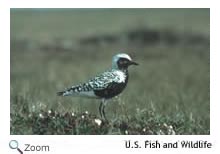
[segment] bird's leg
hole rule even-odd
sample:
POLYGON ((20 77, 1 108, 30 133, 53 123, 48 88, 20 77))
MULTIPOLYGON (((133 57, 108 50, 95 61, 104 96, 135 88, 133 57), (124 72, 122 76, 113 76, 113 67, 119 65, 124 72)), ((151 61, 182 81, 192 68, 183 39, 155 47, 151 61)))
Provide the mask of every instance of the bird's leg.
POLYGON ((103 116, 102 113, 103 102, 102 100, 99 106, 99 113, 102 119, 103 116))
POLYGON ((102 102, 103 104, 102 110, 102 114, 104 118, 104 120, 108 121, 107 120, 105 113, 106 100, 104 98, 102 102))
POLYGON ((103 106, 103 111, 102 111, 104 119, 107 120, 106 116, 105 115, 105 103, 103 106))

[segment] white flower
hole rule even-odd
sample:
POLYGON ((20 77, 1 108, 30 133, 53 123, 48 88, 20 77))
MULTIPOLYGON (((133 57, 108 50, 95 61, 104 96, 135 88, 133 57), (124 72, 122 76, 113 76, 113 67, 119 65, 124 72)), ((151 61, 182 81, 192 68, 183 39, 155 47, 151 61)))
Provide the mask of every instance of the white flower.
POLYGON ((167 124, 166 123, 162 124, 166 127, 167 127, 167 124))
POLYGON ((52 111, 50 110, 48 110, 48 112, 50 115, 52 111))
POLYGON ((81 118, 84 119, 84 115, 82 115, 81 118))
POLYGON ((85 111, 85 114, 88 114, 88 111, 85 111))
POLYGON ((163 131, 161 130, 160 129, 157 133, 157 135, 165 135, 163 131))
POLYGON ((40 113, 39 116, 40 118, 44 118, 43 114, 40 113))
POLYGON ((95 123, 99 126, 101 125, 102 121, 99 119, 95 119, 95 123))
POLYGON ((168 134, 171 135, 175 135, 175 131, 173 129, 172 125, 170 125, 168 130, 168 134))
POLYGON ((126 136, 128 133, 128 131, 126 129, 125 132, 126 136))
POLYGON ((72 116, 75 116, 74 112, 72 112, 72 116))

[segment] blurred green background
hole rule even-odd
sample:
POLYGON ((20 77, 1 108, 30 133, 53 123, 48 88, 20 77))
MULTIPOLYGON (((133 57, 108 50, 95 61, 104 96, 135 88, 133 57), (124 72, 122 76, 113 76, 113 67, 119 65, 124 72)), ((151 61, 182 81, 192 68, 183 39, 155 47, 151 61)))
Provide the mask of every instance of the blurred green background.
POLYGON ((141 65, 129 68, 129 72, 130 76, 128 86, 118 99, 113 99, 108 105, 106 109, 107 115, 110 119, 127 116, 134 116, 145 110, 152 110, 156 113, 168 116, 174 119, 180 113, 182 113, 193 121, 202 121, 201 125, 208 133, 210 120, 210 74, 209 54, 210 9, 11 9, 11 103, 11 114, 21 112, 21 102, 27 102, 27 110, 33 111, 40 110, 44 108, 51 109, 61 112, 82 112, 87 111, 92 114, 98 114, 99 100, 89 99, 74 97, 60 97, 56 96, 56 92, 71 86, 87 80, 97 74, 102 72, 111 67, 111 59, 114 54, 121 52, 128 53, 136 61, 141 65))

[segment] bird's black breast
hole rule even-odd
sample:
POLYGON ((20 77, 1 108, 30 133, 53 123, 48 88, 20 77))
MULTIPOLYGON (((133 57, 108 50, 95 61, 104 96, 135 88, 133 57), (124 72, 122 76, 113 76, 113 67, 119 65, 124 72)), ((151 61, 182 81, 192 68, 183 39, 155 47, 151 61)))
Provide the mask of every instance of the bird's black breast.
POLYGON ((99 96, 97 97, 106 98, 111 98, 118 95, 119 94, 123 91, 126 86, 126 83, 112 83, 110 86, 102 90, 94 90, 95 95, 99 96))
POLYGON ((113 82, 110 84, 109 85, 107 88, 100 90, 94 90, 95 95, 102 98, 106 98, 106 99, 114 97, 120 94, 125 88, 127 84, 128 80, 128 75, 126 72, 126 77, 127 75, 125 82, 118 83, 114 82, 113 82))

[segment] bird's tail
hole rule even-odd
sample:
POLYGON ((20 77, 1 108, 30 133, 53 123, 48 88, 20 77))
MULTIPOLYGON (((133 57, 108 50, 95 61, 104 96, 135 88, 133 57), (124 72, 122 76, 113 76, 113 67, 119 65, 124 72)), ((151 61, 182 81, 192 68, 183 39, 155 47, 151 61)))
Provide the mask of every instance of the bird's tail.
POLYGON ((73 95, 74 91, 72 89, 68 89, 64 91, 57 92, 57 96, 64 96, 73 95))
POLYGON ((73 95, 79 93, 79 89, 77 89, 81 86, 74 86, 70 88, 63 91, 57 92, 57 95, 60 96, 66 96, 73 95))
POLYGON ((59 91, 61 92, 57 92, 57 96, 64 96, 65 91, 59 91))

